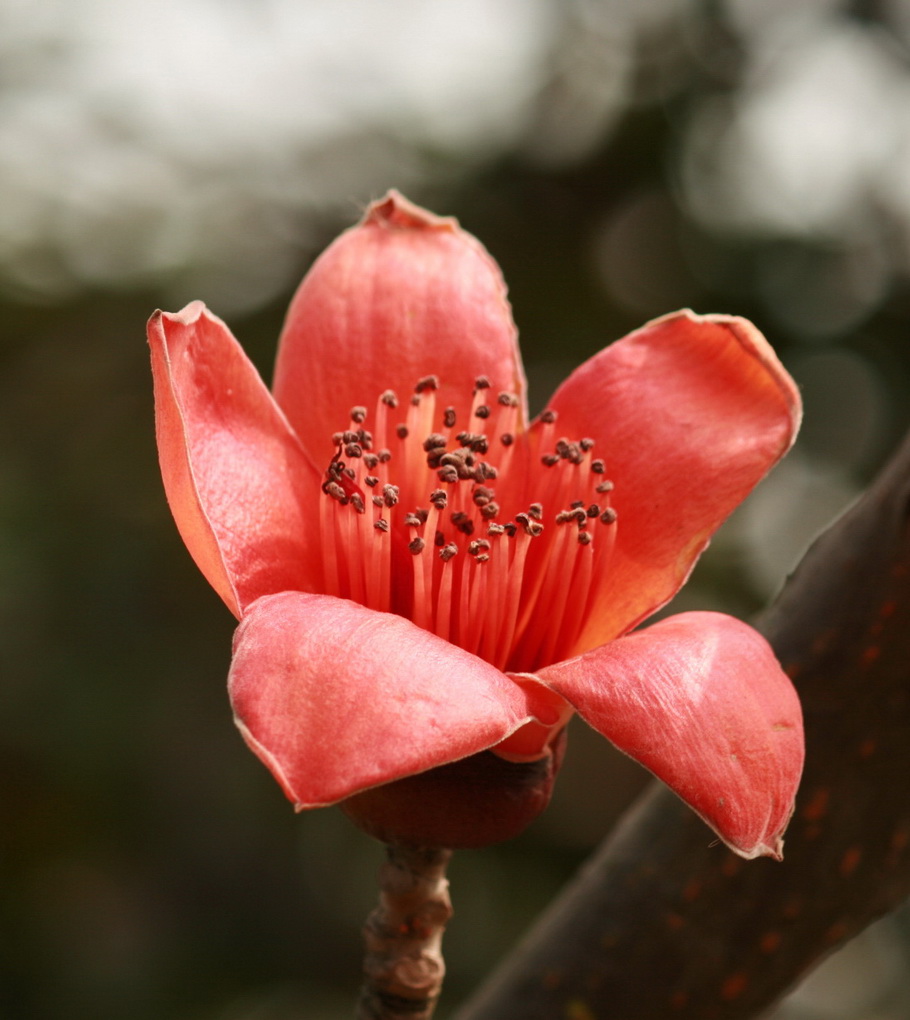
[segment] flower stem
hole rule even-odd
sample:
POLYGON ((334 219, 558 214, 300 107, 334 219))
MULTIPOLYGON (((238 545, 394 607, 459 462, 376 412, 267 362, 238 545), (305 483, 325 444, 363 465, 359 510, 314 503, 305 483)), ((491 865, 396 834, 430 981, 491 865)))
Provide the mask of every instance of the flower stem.
POLYGON ((441 991, 445 970, 441 947, 442 935, 452 912, 445 872, 453 851, 442 849, 419 849, 390 845, 387 850, 388 859, 380 870, 380 902, 369 916, 364 927, 365 946, 364 979, 357 1015, 358 1020, 431 1020, 441 991))

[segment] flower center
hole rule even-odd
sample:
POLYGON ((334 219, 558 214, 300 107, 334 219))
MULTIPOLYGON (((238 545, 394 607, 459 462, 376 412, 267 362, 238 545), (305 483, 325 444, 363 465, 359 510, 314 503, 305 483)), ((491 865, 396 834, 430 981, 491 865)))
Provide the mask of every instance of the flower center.
POLYGON ((502 668, 525 673, 572 654, 598 585, 607 572, 616 534, 616 511, 609 505, 613 484, 605 478, 605 462, 592 456, 594 439, 556 438, 556 412, 547 409, 525 435, 517 436, 519 399, 506 392, 491 400, 489 380, 477 378, 468 422, 458 424, 454 408, 437 409, 437 379, 420 379, 404 413, 394 392, 386 391, 378 399, 370 431, 365 407, 352 408, 349 428, 332 436, 336 451, 325 473, 320 508, 324 592, 400 615, 502 668))

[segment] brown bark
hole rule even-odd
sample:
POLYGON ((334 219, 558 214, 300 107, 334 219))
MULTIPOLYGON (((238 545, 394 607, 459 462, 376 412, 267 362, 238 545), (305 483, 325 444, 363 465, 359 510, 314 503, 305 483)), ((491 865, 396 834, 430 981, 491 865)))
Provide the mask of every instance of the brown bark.
POLYGON ((450 850, 408 848, 394 845, 387 848, 388 858, 380 870, 380 896, 378 905, 368 918, 364 928, 366 950, 363 985, 357 1017, 362 1020, 431 1020, 441 990, 445 969, 441 948, 443 932, 452 912, 445 873, 451 854, 450 850))
POLYGON ((819 960, 877 918, 898 906, 910 891, 910 441, 863 499, 818 539, 760 626, 801 693, 806 719, 807 765, 781 865, 765 859, 746 863, 712 841, 703 824, 664 788, 651 788, 485 989, 458 1013, 458 1020, 626 1020, 630 1017, 672 1017, 681 1020, 744 1020, 758 1016, 819 960))

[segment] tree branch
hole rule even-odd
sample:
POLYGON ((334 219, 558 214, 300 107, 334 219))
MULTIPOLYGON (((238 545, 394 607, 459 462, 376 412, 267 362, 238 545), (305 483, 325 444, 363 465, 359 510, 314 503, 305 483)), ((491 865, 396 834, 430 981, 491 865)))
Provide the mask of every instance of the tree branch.
POLYGON ((380 871, 380 903, 369 916, 364 928, 366 950, 363 987, 357 1016, 360 1020, 431 1020, 441 990, 445 969, 441 948, 443 932, 452 912, 445 872, 452 853, 448 850, 409 848, 394 845, 387 847, 388 859, 380 871))
POLYGON ((754 1017, 785 993, 812 965, 910 895, 910 614, 910 440, 861 501, 817 540, 760 626, 801 693, 806 719, 807 764, 782 863, 742 861, 711 840, 702 823, 662 786, 650 789, 503 967, 458 1016, 458 1020, 556 1020, 618 1020, 632 1016, 665 1016, 688 1020, 743 1020, 754 1017))

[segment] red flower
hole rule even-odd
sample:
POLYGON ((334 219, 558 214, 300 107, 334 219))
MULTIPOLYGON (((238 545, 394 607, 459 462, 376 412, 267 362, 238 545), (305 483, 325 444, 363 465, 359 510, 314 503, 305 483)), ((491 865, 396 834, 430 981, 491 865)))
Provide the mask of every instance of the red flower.
POLYGON ((799 393, 763 337, 745 319, 680 312, 657 320, 603 350, 574 372, 529 426, 516 335, 499 269, 479 243, 450 219, 437 218, 392 192, 322 255, 303 282, 288 311, 271 394, 225 325, 198 302, 150 321, 160 459, 168 499, 184 540, 203 573, 240 620, 228 686, 242 735, 299 808, 333 804, 377 787, 380 800, 401 781, 493 749, 492 761, 547 763, 572 710, 671 786, 739 855, 779 854, 802 765, 802 724, 797 696, 764 640, 746 625, 719 613, 685 613, 629 633, 678 591, 713 532, 792 443, 800 417, 799 393))

